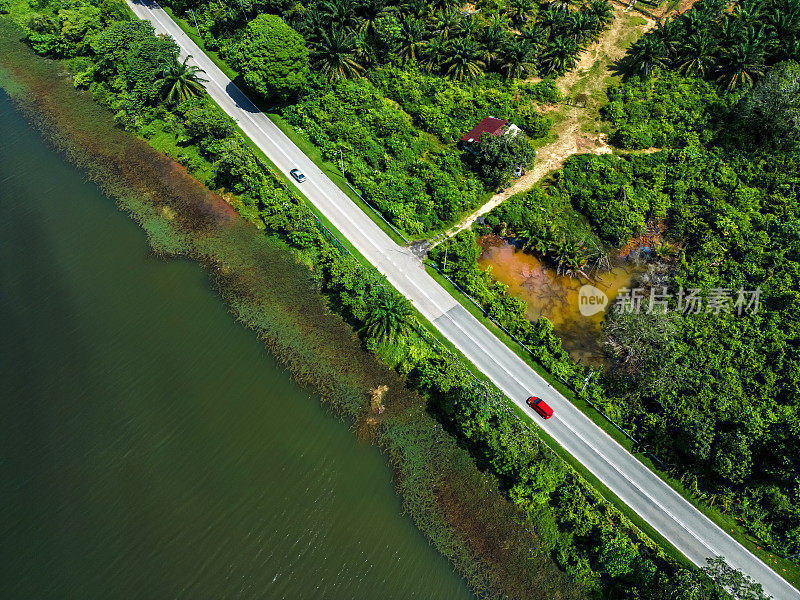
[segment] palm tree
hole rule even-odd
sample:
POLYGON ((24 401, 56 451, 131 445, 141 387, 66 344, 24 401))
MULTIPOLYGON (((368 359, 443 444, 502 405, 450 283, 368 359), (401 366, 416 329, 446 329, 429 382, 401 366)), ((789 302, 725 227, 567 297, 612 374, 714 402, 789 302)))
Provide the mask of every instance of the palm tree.
POLYGON ((421 51, 425 45, 425 39, 426 35, 425 28, 421 21, 414 17, 409 16, 403 19, 400 24, 400 29, 398 35, 397 53, 405 61, 417 59, 421 51))
POLYGON ((765 21, 769 25, 774 29, 779 39, 785 42, 797 37, 797 32, 800 31, 800 4, 793 11, 783 10, 775 8, 768 14, 765 21))
POLYGON ((158 88, 163 90, 167 103, 171 105, 177 104, 190 98, 202 95, 205 90, 203 84, 208 81, 198 75, 205 72, 197 66, 187 64, 191 56, 190 54, 181 63, 176 56, 172 61, 162 72, 162 76, 155 83, 158 88))
POLYGON ((457 0, 431 0, 427 3, 430 7, 431 11, 448 11, 459 8, 462 4, 457 0))
POLYGON ((678 50, 678 58, 677 65, 679 69, 683 74, 693 76, 706 77, 709 73, 716 59, 716 45, 712 36, 706 35, 693 34, 682 44, 678 50))
POLYGON ((434 29, 433 33, 444 36, 447 40, 448 39, 459 30, 462 24, 463 19, 462 14, 454 10, 449 9, 436 13, 436 19, 434 25, 434 29))
POLYGON ((480 20, 472 15, 468 15, 462 19, 459 35, 462 35, 473 39, 477 39, 481 24, 480 20))
POLYGON ((530 25, 521 31, 521 38, 531 44, 532 48, 537 49, 542 47, 546 44, 548 36, 546 30, 538 22, 530 25))
POLYGON ((742 87, 751 88, 756 78, 764 73, 764 50, 760 45, 748 42, 742 42, 725 50, 720 58, 718 69, 719 74, 717 80, 725 89, 730 90, 742 87))
POLYGON ((563 234, 561 239, 551 246, 550 253, 558 263, 558 271, 559 275, 584 275, 582 268, 587 265, 588 259, 584 251, 587 248, 583 245, 583 241, 568 240, 563 234))
POLYGON ((608 26, 614 19, 614 13, 611 4, 606 0, 590 0, 581 10, 594 17, 596 20, 598 32, 608 26))
POLYGON ((664 54, 672 60, 675 56, 679 45, 681 41, 685 36, 685 32, 678 20, 671 20, 667 21, 659 20, 657 23, 656 28, 651 31, 650 35, 662 45, 664 49, 664 54))
POLYGON ((312 52, 312 65, 324 73, 329 81, 358 77, 364 70, 356 58, 359 52, 357 41, 354 35, 345 32, 342 28, 332 28, 329 32, 323 33, 319 42, 315 43, 312 52))
POLYGON ((462 37, 451 41, 448 48, 447 60, 445 64, 445 73, 450 76, 460 81, 466 78, 476 79, 481 73, 481 67, 483 64, 479 57, 480 53, 479 49, 474 41, 468 38, 462 37))
POLYGON ((423 50, 422 55, 422 64, 428 72, 439 72, 442 67, 444 58, 448 50, 448 41, 441 35, 430 40, 423 50))
POLYGON ((377 306, 371 311, 367 319, 364 330, 370 337, 380 340, 395 340, 407 328, 407 319, 411 316, 412 312, 409 302, 399 294, 386 292, 380 299, 377 306))
POLYGON ((514 24, 518 26, 521 26, 528 22, 535 13, 536 5, 535 0, 510 0, 508 3, 508 14, 514 24))
POLYGON ((426 0, 405 0, 401 5, 400 10, 401 16, 405 18, 412 17, 420 19, 426 16, 430 13, 430 6, 426 0))
POLYGON ((484 31, 481 37, 482 53, 482 59, 488 69, 491 69, 492 65, 496 62, 500 55, 502 49, 508 38, 507 31, 494 25, 489 25, 484 31))
POLYGON ((357 17, 355 0, 324 0, 318 4, 319 12, 325 17, 327 17, 327 25, 326 29, 332 25, 337 25, 347 28, 355 26, 357 17))
POLYGON ((548 39, 553 39, 555 30, 558 29, 565 19, 565 15, 560 11, 551 5, 550 5, 544 10, 539 12, 537 18, 537 24, 546 30, 548 34, 548 39))
POLYGON ((359 66, 368 67, 374 62, 373 49, 369 42, 369 37, 367 31, 360 31, 352 34, 355 47, 355 61, 359 66))
POLYGON ((723 19, 719 31, 720 39, 724 40, 729 45, 744 39, 746 29, 740 20, 726 14, 723 19))
POLYGON ((654 37, 646 35, 641 38, 629 48, 623 60, 625 73, 630 76, 639 75, 645 78, 649 78, 653 70, 657 68, 662 68, 666 66, 666 52, 663 43, 654 37))
POLYGON ((487 27, 498 28, 505 31, 511 28, 510 20, 507 14, 503 13, 496 13, 491 16, 488 22, 487 27))
POLYGON ((763 4, 762 0, 741 0, 733 7, 733 13, 745 26, 753 24, 760 20, 763 4))
POLYGON ((576 55, 584 50, 576 41, 568 38, 557 38, 546 46, 540 60, 540 69, 545 75, 556 74, 562 74, 573 68, 576 62, 576 55))
POLYGON ((597 30, 596 22, 593 17, 584 12, 574 12, 569 15, 567 23, 567 35, 579 43, 589 39, 596 39, 595 34, 597 30))
POLYGON ((500 70, 510 79, 517 79, 525 77, 528 73, 534 69, 534 50, 531 44, 525 39, 517 39, 507 44, 503 49, 503 63, 500 70))
POLYGON ((361 6, 359 11, 361 15, 361 19, 359 27, 359 31, 369 34, 374 34, 378 20, 392 12, 393 7, 388 7, 387 0, 365 0, 361 6))

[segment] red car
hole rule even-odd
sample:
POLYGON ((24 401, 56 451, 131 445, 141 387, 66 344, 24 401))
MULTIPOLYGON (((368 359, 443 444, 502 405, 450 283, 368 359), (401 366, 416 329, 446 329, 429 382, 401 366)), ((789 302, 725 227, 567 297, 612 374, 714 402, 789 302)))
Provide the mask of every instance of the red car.
POLYGON ((537 397, 533 396, 527 399, 527 404, 536 412, 545 419, 551 418, 553 414, 553 409, 546 403, 541 399, 537 397))

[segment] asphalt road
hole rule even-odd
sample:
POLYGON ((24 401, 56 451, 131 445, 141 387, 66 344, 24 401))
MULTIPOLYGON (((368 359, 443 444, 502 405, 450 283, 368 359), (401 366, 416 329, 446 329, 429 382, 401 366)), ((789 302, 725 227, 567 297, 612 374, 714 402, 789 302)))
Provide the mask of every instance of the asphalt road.
POLYGON ((184 52, 193 56, 192 62, 204 70, 209 94, 284 173, 299 167, 308 179, 298 187, 331 222, 423 315, 514 402, 528 412, 525 398, 531 395, 542 397, 554 410, 554 416, 546 421, 536 417, 537 424, 655 529, 696 565, 705 566, 707 557, 722 555, 733 566, 757 581, 777 600, 800 600, 800 592, 696 509, 597 426, 518 357, 426 273, 419 259, 391 239, 252 103, 155 2, 148 0, 126 0, 140 18, 152 21, 157 33, 171 34, 184 52))

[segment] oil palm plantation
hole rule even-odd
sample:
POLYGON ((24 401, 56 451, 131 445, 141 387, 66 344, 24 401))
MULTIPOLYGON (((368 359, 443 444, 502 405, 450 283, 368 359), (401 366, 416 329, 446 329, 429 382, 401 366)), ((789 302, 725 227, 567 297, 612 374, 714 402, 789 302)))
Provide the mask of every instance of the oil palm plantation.
POLYGON ((532 19, 536 11, 537 3, 533 0, 509 0, 507 7, 507 13, 513 23, 518 27, 523 26, 532 19))
POLYGON ((439 12, 435 15, 435 19, 433 27, 436 35, 443 35, 447 40, 459 32, 462 24, 463 18, 460 12, 452 9, 447 9, 439 12))
POLYGON ((577 4, 577 0, 554 0, 551 2, 551 6, 558 10, 562 12, 566 12, 573 8, 577 4))
POLYGON ((199 67, 187 64, 191 56, 187 56, 181 63, 175 56, 169 65, 163 70, 162 75, 155 83, 157 88, 161 89, 168 104, 174 105, 190 98, 202 95, 205 90, 202 84, 208 81, 200 77, 199 73, 205 73, 199 67))
POLYGON ((426 45, 422 52, 422 58, 421 62, 424 68, 429 72, 440 72, 442 68, 448 49, 448 41, 441 35, 430 40, 426 45))
POLYGON ((534 49, 530 43, 524 39, 517 39, 508 43, 503 49, 503 54, 501 70, 508 79, 518 79, 523 78, 534 70, 535 66, 534 64, 535 54, 534 49))
POLYGON ((553 38, 555 32, 565 21, 566 15, 551 5, 537 14, 537 20, 536 24, 546 30, 548 36, 548 40, 553 38))
POLYGON ((403 333, 408 326, 408 320, 412 313, 411 307, 407 300, 398 294, 387 292, 379 300, 376 307, 372 309, 365 325, 364 331, 368 336, 378 340, 394 340, 403 333))
POLYGON ((597 29, 598 32, 608 26, 614 19, 614 13, 611 4, 606 0, 592 0, 587 4, 585 6, 584 11, 596 19, 597 29))
POLYGON ((481 49, 482 47, 481 57, 488 70, 500 59, 501 52, 509 37, 505 29, 496 26, 492 24, 485 28, 481 37, 481 49))
POLYGON ((329 81, 344 79, 351 79, 359 76, 364 69, 357 59, 359 49, 356 37, 351 33, 346 32, 343 28, 332 28, 330 31, 323 33, 319 41, 313 45, 311 64, 323 73, 329 81))
POLYGON ((481 73, 481 67, 484 65, 480 59, 480 50, 476 43, 469 38, 463 37, 452 40, 449 45, 447 51, 447 58, 445 62, 445 73, 449 76, 460 81, 467 79, 476 79, 481 73))
POLYGON ((420 57, 426 42, 426 31, 422 21, 412 16, 408 16, 401 21, 397 39, 397 45, 396 49, 397 53, 404 61, 415 60, 420 57))
POLYGON ((428 0, 405 0, 400 6, 400 13, 403 18, 412 17, 419 19, 427 17, 431 11, 431 7, 427 1, 428 0))
POLYGON ((725 50, 719 60, 717 82, 728 90, 740 88, 750 88, 755 83, 756 79, 764 73, 764 50, 760 45, 749 42, 742 42, 725 50))
POLYGON ((597 37, 597 24, 594 18, 586 12, 574 12, 569 15, 567 22, 567 35, 577 42, 580 43, 591 40, 594 41, 597 37))
POLYGON ((318 6, 318 10, 327 20, 327 26, 336 25, 346 28, 355 27, 357 24, 356 4, 355 0, 323 0, 318 6))
POLYGON ((622 60, 625 73, 630 76, 638 75, 644 78, 649 78, 655 69, 662 68, 667 65, 667 54, 663 43, 655 37, 646 35, 638 40, 628 50, 625 56, 622 60))
POLYGON ((458 0, 430 0, 428 3, 432 11, 447 11, 456 9, 460 8, 461 4, 458 0))
POLYGON ((685 38, 686 33, 681 21, 677 20, 673 20, 665 21, 659 20, 656 26, 647 37, 652 37, 660 43, 663 48, 663 54, 669 60, 673 60, 676 56, 681 40, 685 38))
POLYGON ((678 53, 677 66, 682 73, 689 76, 706 77, 710 74, 716 60, 717 47, 713 37, 709 35, 693 34, 679 46, 678 53))
POLYGON ((546 44, 548 36, 546 31, 538 22, 530 25, 522 30, 520 37, 528 42, 534 50, 539 50, 546 44))
POLYGON ((540 59, 540 70, 544 75, 557 74, 562 74, 574 67, 576 62, 576 56, 584 49, 577 41, 567 38, 557 38, 545 47, 540 59))
POLYGON ((377 24, 380 19, 392 13, 393 7, 389 6, 387 0, 365 0, 361 5, 359 11, 361 20, 358 27, 359 31, 363 32, 370 35, 375 33, 377 24))

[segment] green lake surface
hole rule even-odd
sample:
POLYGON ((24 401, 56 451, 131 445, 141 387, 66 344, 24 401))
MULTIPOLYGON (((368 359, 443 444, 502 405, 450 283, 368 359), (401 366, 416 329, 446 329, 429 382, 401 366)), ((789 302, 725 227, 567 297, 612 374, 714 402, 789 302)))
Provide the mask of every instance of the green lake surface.
POLYGON ((0 596, 3 600, 297 598, 456 599, 472 597, 463 581, 404 516, 385 460, 375 448, 357 442, 348 427, 328 414, 313 395, 295 385, 250 332, 235 322, 211 287, 201 266, 185 260, 163 261, 149 253, 144 232, 39 137, 0 90, 0 508, 0 596))

